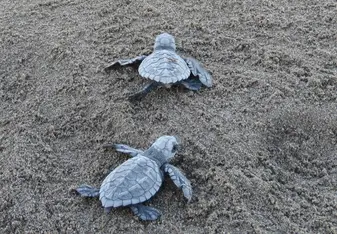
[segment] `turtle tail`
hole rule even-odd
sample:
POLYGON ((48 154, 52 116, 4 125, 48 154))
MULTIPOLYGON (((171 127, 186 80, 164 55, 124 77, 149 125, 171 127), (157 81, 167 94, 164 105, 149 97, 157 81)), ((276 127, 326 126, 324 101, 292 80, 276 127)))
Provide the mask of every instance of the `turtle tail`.
POLYGON ((98 197, 99 195, 99 189, 96 188, 85 184, 83 185, 82 185, 75 189, 75 192, 79 195, 83 197, 98 197))

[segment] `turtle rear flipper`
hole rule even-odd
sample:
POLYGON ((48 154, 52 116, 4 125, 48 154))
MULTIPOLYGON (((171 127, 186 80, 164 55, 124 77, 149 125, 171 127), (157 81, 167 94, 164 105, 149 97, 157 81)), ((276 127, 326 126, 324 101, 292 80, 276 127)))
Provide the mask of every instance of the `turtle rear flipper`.
POLYGON ((188 80, 181 81, 180 84, 182 85, 186 88, 190 90, 197 91, 201 89, 202 84, 200 80, 196 79, 186 79, 188 80))
POLYGON ((89 185, 83 184, 85 185, 82 185, 75 189, 76 193, 84 197, 98 197, 99 195, 99 189, 96 188, 89 185))
POLYGON ((160 86, 160 84, 156 82, 152 82, 143 87, 143 89, 138 92, 135 93, 128 97, 129 101, 139 101, 143 98, 151 91, 155 88, 159 86, 160 86))
POLYGON ((138 205, 134 205, 130 206, 130 207, 134 214, 140 218, 141 220, 146 221, 152 221, 157 219, 161 216, 161 212, 158 210, 152 207, 145 206, 140 204, 136 204, 138 205))

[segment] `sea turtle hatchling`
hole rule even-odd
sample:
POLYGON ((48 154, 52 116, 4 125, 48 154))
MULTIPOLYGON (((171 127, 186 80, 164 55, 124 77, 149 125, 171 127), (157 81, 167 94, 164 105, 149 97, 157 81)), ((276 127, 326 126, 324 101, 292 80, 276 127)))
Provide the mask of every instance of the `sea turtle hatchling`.
POLYGON ((203 84, 207 87, 212 87, 212 77, 200 64, 196 59, 190 58, 181 58, 176 52, 175 40, 173 36, 167 33, 162 33, 155 38, 154 51, 149 56, 143 55, 130 59, 119 60, 108 66, 104 69, 106 72, 119 67, 129 65, 139 65, 138 71, 141 76, 152 81, 145 86, 142 90, 130 96, 130 100, 141 99, 154 88, 160 86, 164 86, 169 87, 173 84, 182 85, 191 90, 199 90, 203 84))
POLYGON ((155 220, 161 216, 160 211, 152 207, 142 205, 142 203, 149 199, 157 193, 163 181, 164 173, 167 172, 177 187, 181 188, 186 199, 190 202, 192 195, 192 190, 190 182, 182 173, 179 169, 168 163, 169 160, 174 157, 179 147, 178 138, 173 136, 162 136, 155 141, 150 148, 145 151, 135 149, 123 144, 107 145, 104 147, 114 147, 117 151, 129 154, 132 157, 113 170, 104 180, 100 189, 84 184, 74 190, 83 197, 98 197, 107 213, 113 208, 122 206, 126 206, 130 207, 134 214, 142 220, 155 220))

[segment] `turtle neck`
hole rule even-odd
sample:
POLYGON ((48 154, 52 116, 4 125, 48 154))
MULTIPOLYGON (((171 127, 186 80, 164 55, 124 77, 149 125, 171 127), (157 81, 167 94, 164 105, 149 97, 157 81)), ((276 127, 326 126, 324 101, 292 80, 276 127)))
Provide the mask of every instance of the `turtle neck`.
POLYGON ((162 152, 157 149, 153 146, 152 145, 149 149, 144 152, 144 156, 145 156, 151 159, 156 162, 159 167, 160 167, 167 162, 165 158, 165 157, 162 152))

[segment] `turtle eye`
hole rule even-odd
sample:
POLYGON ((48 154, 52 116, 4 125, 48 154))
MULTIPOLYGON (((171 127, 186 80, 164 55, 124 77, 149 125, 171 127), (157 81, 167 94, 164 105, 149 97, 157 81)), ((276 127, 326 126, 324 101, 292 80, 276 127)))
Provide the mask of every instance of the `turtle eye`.
POLYGON ((178 145, 173 145, 172 149, 172 153, 174 153, 179 149, 178 145))

